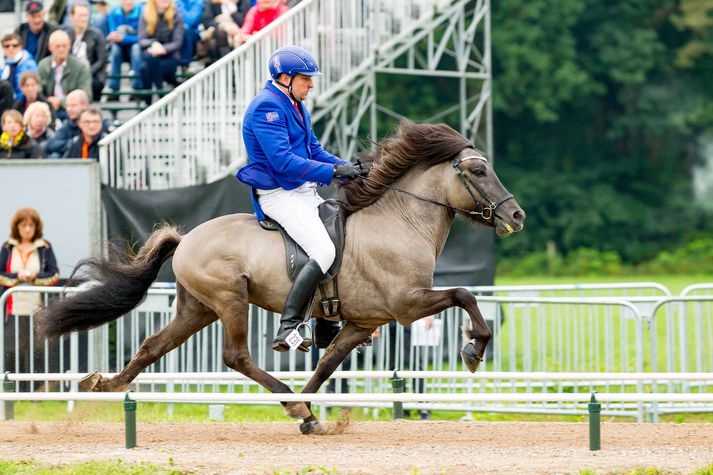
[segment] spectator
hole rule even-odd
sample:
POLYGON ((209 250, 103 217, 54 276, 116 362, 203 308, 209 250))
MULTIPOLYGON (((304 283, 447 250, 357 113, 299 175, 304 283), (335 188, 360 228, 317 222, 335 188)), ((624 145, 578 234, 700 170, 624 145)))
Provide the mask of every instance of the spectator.
MULTIPOLYGON (((178 58, 183 39, 184 26, 182 17, 175 7, 174 0, 147 0, 139 24, 139 36, 138 43, 142 50, 141 69, 142 84, 144 89, 150 89, 154 86, 158 89, 162 89, 164 80, 174 85, 176 81, 175 76, 178 58)), ((147 99, 147 104, 151 102, 150 95, 147 99)))
MULTIPOLYGON (((78 122, 79 115, 89 107, 89 98, 85 91, 78 89, 67 95, 67 110, 68 118, 54 136, 47 142, 46 149, 47 154, 52 158, 59 158, 64 156, 72 141, 76 137, 81 133, 78 122)), ((113 129, 109 120, 104 119, 102 131, 108 133, 113 129)))
POLYGON ((232 48, 239 46, 238 35, 244 22, 245 16, 250 7, 249 0, 237 0, 237 4, 234 0, 205 0, 202 23, 204 30, 201 34, 201 44, 205 53, 201 55, 207 58, 206 64, 211 64, 230 52, 232 48))
POLYGON ((111 45, 111 73, 112 77, 109 81, 109 88, 117 92, 120 88, 120 81, 118 77, 121 73, 121 63, 130 62, 132 74, 132 88, 141 90, 142 86, 139 74, 141 59, 141 50, 138 44, 138 36, 139 22, 143 6, 136 4, 134 0, 121 0, 121 4, 110 11, 108 20, 110 32, 107 37, 111 45))
POLYGON ((290 9, 286 5, 282 4, 281 0, 257 0, 256 4, 248 11, 238 37, 239 43, 241 44, 248 40, 253 34, 261 30, 290 9))
POLYGON ((26 129, 26 134, 35 141, 39 149, 39 158, 47 158, 48 156, 46 149, 47 142, 54 137, 55 133, 49 126, 52 122, 52 118, 49 105, 43 102, 37 101, 31 104, 24 113, 24 122, 26 129))
POLYGON ((93 100, 98 102, 101 98, 101 92, 106 82, 107 76, 106 70, 107 56, 104 35, 98 30, 89 26, 89 5, 84 3, 75 3, 71 8, 71 27, 66 29, 69 35, 72 46, 71 54, 86 64, 91 74, 91 87, 93 100))
POLYGON ((66 28, 71 26, 71 10, 74 4, 88 4, 89 0, 54 0, 49 11, 49 17, 50 21, 62 27, 66 28))
POLYGON ((56 30, 50 36, 49 47, 52 54, 39 63, 39 73, 41 80, 43 94, 47 96, 56 113, 57 117, 64 121, 67 117, 67 112, 65 108, 65 99, 68 92, 78 89, 84 90, 89 97, 91 93, 91 77, 88 69, 82 61, 69 55, 71 42, 68 34, 62 30, 56 30))
POLYGON ((99 149, 98 142, 107 135, 102 132, 102 117, 101 110, 96 107, 89 107, 80 114, 78 124, 82 134, 74 138, 70 146, 64 156, 64 158, 99 159, 99 149))
POLYGON ((7 110, 13 108, 14 98, 14 89, 11 83, 7 81, 0 80, 0 117, 7 110))
MULTIPOLYGON (((10 239, 0 247, 0 295, 7 289, 20 285, 47 286, 55 285, 59 280, 59 270, 51 245, 43 239, 43 223, 37 211, 31 208, 23 208, 16 211, 10 223, 10 239)), ((30 336, 32 331, 29 318, 11 319, 6 317, 10 315, 26 316, 32 314, 42 302, 38 293, 17 293, 8 297, 4 325, 5 368, 15 369, 17 362, 21 372, 29 372, 29 357, 24 357, 18 363, 15 359, 16 352, 27 352, 32 351, 30 336), (16 330, 19 341, 17 348, 15 344, 16 330)))
POLYGON ((94 12, 90 15, 91 19, 91 25, 100 31, 105 38, 109 35, 110 32, 108 18, 110 11, 109 7, 105 0, 90 0, 94 5, 94 12))
POLYGON ((3 132, 0 136, 0 159, 19 159, 40 158, 40 153, 39 148, 33 139, 24 132, 24 127, 23 118, 19 111, 13 109, 9 109, 4 112, 1 119, 3 132))
POLYGON ((26 49, 33 57, 37 63, 46 57, 50 55, 48 46, 50 34, 58 28, 56 25, 46 22, 43 4, 40 1, 32 0, 26 5, 26 17, 27 21, 19 26, 16 31, 22 39, 26 49))
POLYGON ((203 7, 203 0, 175 0, 175 4, 178 11, 183 19, 184 26, 183 39, 178 59, 179 63, 182 67, 187 67, 194 57, 196 44, 200 37, 198 27, 202 19, 203 7))
POLYGON ((13 86, 16 100, 24 97, 19 84, 19 79, 21 74, 28 71, 38 71, 38 66, 30 53, 24 49, 22 39, 18 33, 13 32, 2 36, 3 60, 3 64, 2 73, 0 79, 9 81, 13 86))
POLYGON ((45 96, 40 91, 40 78, 38 73, 29 71, 26 71, 20 75, 20 87, 23 94, 23 97, 15 101, 13 108, 24 114, 28 110, 29 106, 35 102, 39 102, 47 104, 49 110, 51 115, 51 120, 49 124, 50 128, 54 129, 55 125, 54 109, 45 96))

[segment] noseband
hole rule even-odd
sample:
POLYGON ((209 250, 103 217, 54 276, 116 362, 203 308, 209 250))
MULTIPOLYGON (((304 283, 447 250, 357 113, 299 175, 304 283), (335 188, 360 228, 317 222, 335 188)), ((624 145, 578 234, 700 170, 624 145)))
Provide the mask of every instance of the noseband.
POLYGON ((473 159, 478 159, 488 163, 487 158, 477 155, 473 155, 460 158, 455 158, 451 160, 452 165, 458 176, 466 189, 471 196, 477 208, 476 210, 469 210, 456 207, 433 199, 422 196, 400 188, 377 181, 367 176, 361 178, 362 180, 383 186, 408 195, 422 201, 441 206, 460 214, 470 217, 480 216, 485 221, 490 224, 493 224, 496 208, 508 200, 515 198, 509 193, 495 201, 490 200, 487 195, 464 171, 460 169, 460 164, 465 161, 473 159), (480 202, 475 195, 474 191, 478 193, 488 204, 484 206, 480 202))
POLYGON ((454 158, 451 162, 453 167, 464 186, 473 199, 478 209, 475 211, 463 210, 469 215, 481 216, 487 222, 492 222, 496 208, 505 202, 515 197, 509 193, 503 196, 496 201, 492 201, 487 195, 464 171, 460 169, 460 164, 467 160, 478 159, 487 163, 489 161, 486 158, 478 155, 473 155, 460 158, 454 158), (488 203, 485 207, 480 203, 475 194, 474 190, 488 203))

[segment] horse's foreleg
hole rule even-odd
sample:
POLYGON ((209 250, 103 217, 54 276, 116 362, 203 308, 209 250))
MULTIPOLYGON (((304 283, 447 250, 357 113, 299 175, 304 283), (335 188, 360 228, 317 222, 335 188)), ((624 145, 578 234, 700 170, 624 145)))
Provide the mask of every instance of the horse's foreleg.
MULTIPOLYGON (((247 282, 242 282, 236 288, 237 295, 231 295, 229 300, 221 304, 225 311, 221 313, 220 318, 224 328, 224 360, 227 366, 243 374, 273 393, 292 393, 290 387, 261 369, 254 363, 250 356, 247 344, 248 321, 249 315, 248 310, 249 302, 247 282)), ((281 402, 288 416, 297 419, 306 419, 313 415, 304 402, 281 402)))
POLYGON ((475 372, 483 358, 486 347, 492 336, 492 333, 478 307, 475 295, 463 288, 457 288, 439 291, 423 289, 415 293, 409 303, 412 310, 415 314, 415 320, 429 315, 433 315, 453 306, 457 306, 464 309, 469 315, 471 322, 471 328, 463 328, 463 333, 466 340, 471 340, 461 350, 461 356, 466 366, 470 372, 475 372))
POLYGON ((79 383, 82 388, 89 391, 109 392, 126 390, 131 382, 147 367, 184 342, 192 335, 211 323, 217 320, 217 315, 210 309, 197 300, 178 283, 177 288, 177 309, 176 314, 172 321, 164 328, 144 341, 137 353, 121 372, 112 378, 107 378, 96 372, 90 374, 79 383))
MULTIPOLYGON (((356 327, 354 324, 348 322, 340 331, 332 343, 326 350, 324 356, 320 359, 312 376, 303 389, 301 393, 315 393, 321 386, 333 373, 351 351, 359 344, 372 334, 375 329, 364 329, 356 327)), ((323 432, 316 417, 313 415, 309 418, 304 420, 300 427, 303 434, 318 433, 323 432)))

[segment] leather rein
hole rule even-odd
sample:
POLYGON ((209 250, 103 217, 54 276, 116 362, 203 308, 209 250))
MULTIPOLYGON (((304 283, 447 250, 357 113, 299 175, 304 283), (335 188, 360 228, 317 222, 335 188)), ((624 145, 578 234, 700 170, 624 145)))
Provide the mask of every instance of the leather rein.
POLYGON ((492 224, 495 216, 495 210, 506 201, 514 198, 512 194, 508 193, 495 201, 491 200, 487 195, 460 167, 461 163, 474 159, 478 159, 488 163, 487 158, 477 155, 473 155, 460 158, 455 158, 451 160, 452 166, 466 189, 471 196, 477 208, 476 210, 469 210, 456 207, 394 186, 379 182, 366 176, 362 179, 410 196, 422 201, 444 207, 454 212, 470 217, 480 216, 485 221, 492 224), (484 206, 476 197, 476 192, 488 203, 484 206))

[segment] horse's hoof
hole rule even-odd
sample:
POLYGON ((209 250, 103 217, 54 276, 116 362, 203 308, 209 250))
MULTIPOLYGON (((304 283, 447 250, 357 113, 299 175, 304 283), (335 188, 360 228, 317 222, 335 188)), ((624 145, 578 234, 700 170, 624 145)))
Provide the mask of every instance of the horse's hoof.
POLYGON ((482 360, 482 356, 478 356, 474 346, 472 342, 469 342, 461 349, 460 354, 464 363, 469 371, 473 373, 476 371, 479 365, 482 360))
POLYGON ((307 405, 303 402, 288 402, 283 404, 286 415, 291 418, 298 419, 305 419, 309 418, 312 414, 307 405))
POLYGON ((86 391, 93 391, 101 380, 101 374, 97 371, 91 373, 82 379, 79 383, 80 388, 86 391))
POLYGON ((322 435, 326 433, 326 431, 321 425, 318 421, 312 421, 308 422, 306 421, 300 424, 300 430, 302 434, 307 435, 322 435))

